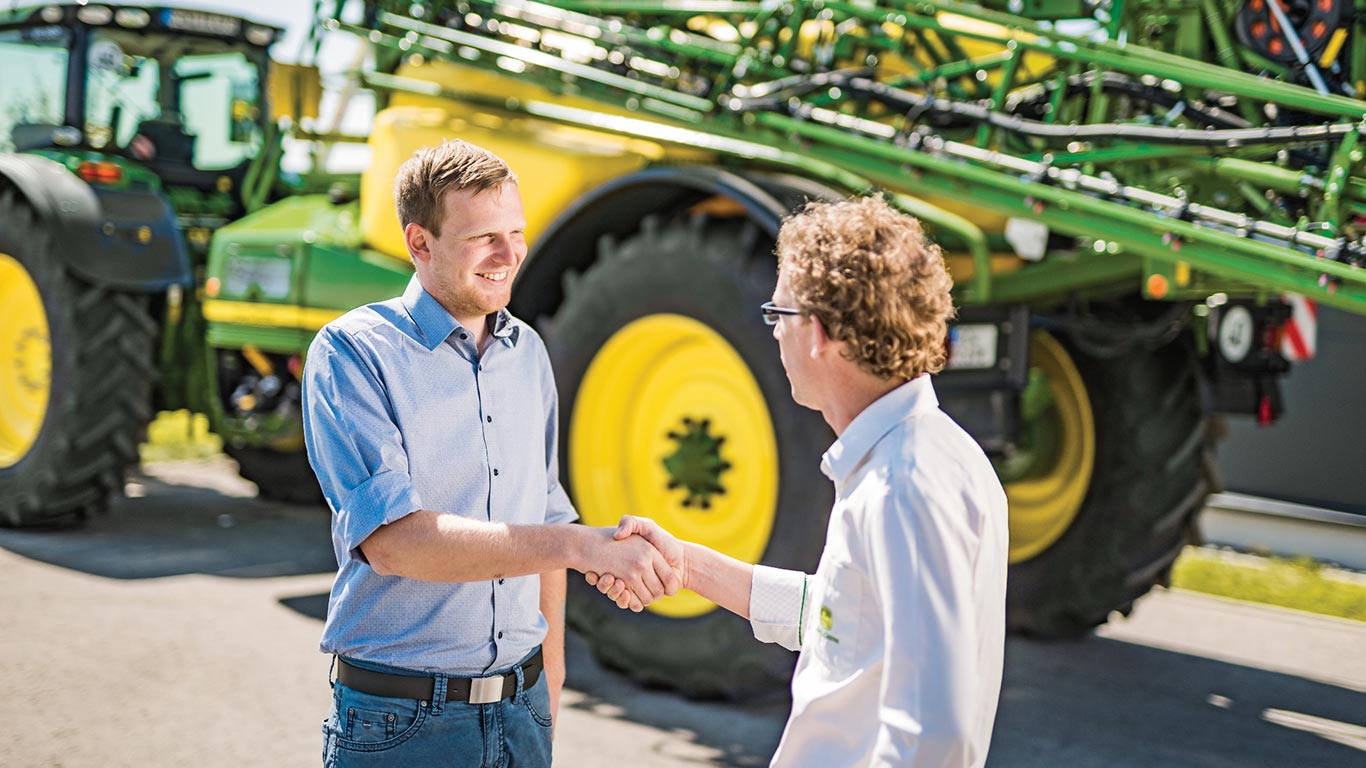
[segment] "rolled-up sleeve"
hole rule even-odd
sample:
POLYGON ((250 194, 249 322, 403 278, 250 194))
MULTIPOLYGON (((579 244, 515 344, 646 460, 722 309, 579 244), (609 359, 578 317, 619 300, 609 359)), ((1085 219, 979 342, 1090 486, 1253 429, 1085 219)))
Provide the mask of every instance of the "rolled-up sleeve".
POLYGON ((757 565, 753 569, 750 600, 750 620, 754 636, 762 642, 776 643, 792 650, 801 650, 808 575, 802 572, 757 565))
POLYGON ((542 343, 540 347, 538 363, 541 370, 541 385, 545 415, 546 479, 547 492, 545 522, 549 524, 573 523, 580 518, 559 480, 558 437, 559 428, 558 395, 549 358, 542 343))
POLYGON ((423 507, 410 478, 408 459, 401 432, 396 425, 382 381, 360 351, 353 346, 343 332, 329 327, 322 330, 311 344, 305 368, 302 397, 304 432, 309 459, 334 517, 333 529, 337 555, 365 561, 360 545, 379 527, 397 520, 423 507))

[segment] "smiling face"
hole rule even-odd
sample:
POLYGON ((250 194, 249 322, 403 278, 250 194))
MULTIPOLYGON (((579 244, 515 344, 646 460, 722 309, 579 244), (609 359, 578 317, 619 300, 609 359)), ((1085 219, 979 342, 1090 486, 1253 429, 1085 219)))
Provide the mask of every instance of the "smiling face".
POLYGON ((410 223, 405 231, 420 283, 465 328, 482 336, 484 317, 506 307, 510 300, 512 282, 527 253, 525 234, 526 223, 520 193, 516 183, 508 182, 486 190, 450 189, 442 197, 441 235, 435 236, 420 224, 410 223))

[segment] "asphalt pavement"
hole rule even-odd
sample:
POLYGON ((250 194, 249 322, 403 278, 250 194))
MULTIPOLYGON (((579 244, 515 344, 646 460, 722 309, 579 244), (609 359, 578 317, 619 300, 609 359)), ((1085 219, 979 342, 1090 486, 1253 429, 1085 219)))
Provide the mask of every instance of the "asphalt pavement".
MULTIPOLYGON (((0 765, 5 768, 319 766, 322 720, 328 709, 328 658, 316 651, 333 565, 325 510, 261 502, 224 457, 154 465, 130 482, 129 497, 77 529, 0 531, 0 691, 0 765)), ((1071 766, 1366 766, 1366 624, 1161 590, 1142 600, 1131 618, 1114 621, 1082 640, 1052 644, 1013 638, 1008 642, 1005 681, 989 766, 1004 768, 1071 766)), ((597 664, 584 642, 570 634, 568 684, 557 729, 557 766, 766 765, 788 713, 784 698, 748 705, 689 701, 666 691, 645 689, 597 664)))

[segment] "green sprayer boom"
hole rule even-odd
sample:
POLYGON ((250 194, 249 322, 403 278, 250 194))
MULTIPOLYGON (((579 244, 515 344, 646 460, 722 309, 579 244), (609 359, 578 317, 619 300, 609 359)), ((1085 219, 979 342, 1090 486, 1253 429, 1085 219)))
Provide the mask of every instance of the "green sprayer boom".
POLYGON ((711 1, 471 2, 427 4, 414 14, 407 3, 377 3, 363 25, 346 25, 384 49, 493 69, 554 91, 611 105, 610 112, 462 91, 460 82, 420 82, 379 73, 368 77, 374 87, 430 93, 543 120, 711 151, 719 157, 793 172, 854 193, 881 188, 974 256, 977 267, 959 297, 965 304, 1040 299, 1128 276, 1172 275, 1172 292, 1151 290, 1155 298, 1208 295, 1213 290, 1255 295, 1296 293, 1355 312, 1366 312, 1365 180, 1359 140, 1366 103, 1346 95, 1341 66, 1281 68, 1246 45, 1234 53, 1226 29, 1245 21, 1215 1, 1200 3, 1201 13, 1153 32, 1151 6, 1066 24, 947 2, 717 2, 711 1), (979 225, 924 201, 953 200, 1006 217, 1035 221, 1102 257, 1046 260, 1003 275, 986 268, 990 239, 979 225), (1211 36, 1215 64, 1159 50, 1184 45, 1180 24, 1197 25, 1211 36), (1319 90, 1266 76, 1312 73, 1319 90), (1124 41, 1133 26, 1153 37, 1142 45, 1124 41))

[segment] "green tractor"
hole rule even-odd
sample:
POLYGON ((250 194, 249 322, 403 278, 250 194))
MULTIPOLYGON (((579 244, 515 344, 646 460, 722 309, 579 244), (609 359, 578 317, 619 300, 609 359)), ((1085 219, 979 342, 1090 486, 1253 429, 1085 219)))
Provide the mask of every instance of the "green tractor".
POLYGON ((0 300, 5 316, 0 326, 0 523, 25 525, 77 518, 106 506, 111 495, 121 492, 125 470, 137 457, 137 444, 151 415, 159 408, 208 409, 209 377, 198 291, 212 233, 273 193, 280 144, 267 102, 271 47, 282 30, 231 16, 182 9, 81 3, 37 6, 0 12, 0 67, 6 74, 0 97, 0 300))

